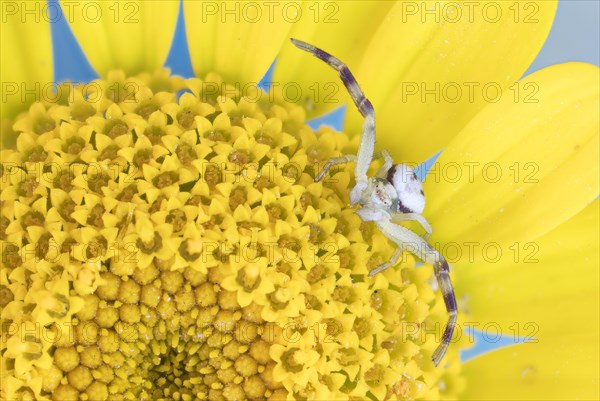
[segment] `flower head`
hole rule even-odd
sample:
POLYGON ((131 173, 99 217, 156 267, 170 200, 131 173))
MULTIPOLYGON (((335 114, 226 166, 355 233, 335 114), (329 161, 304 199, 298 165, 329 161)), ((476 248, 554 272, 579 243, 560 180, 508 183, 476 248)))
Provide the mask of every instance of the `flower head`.
MULTIPOLYGON (((13 177, 7 186, 22 205, 15 214, 4 214, 13 233, 16 254, 28 246, 39 247, 50 237, 56 246, 56 258, 50 261, 48 253, 38 254, 40 264, 28 264, 27 255, 3 266, 12 284, 25 264, 29 271, 21 279, 27 291, 18 291, 13 284, 5 288, 7 322, 16 323, 12 305, 22 305, 26 311, 18 320, 63 335, 69 327, 72 337, 55 342, 21 343, 18 331, 7 336, 3 362, 15 365, 13 376, 22 380, 39 378, 44 386, 20 386, 7 396, 33 392, 37 397, 58 400, 76 396, 148 399, 198 397, 202 399, 287 398, 391 397, 401 386, 403 397, 416 397, 422 390, 398 383, 398 373, 414 362, 413 375, 436 373, 427 357, 432 344, 423 336, 407 336, 402 327, 404 311, 411 311, 415 323, 422 323, 441 299, 422 300, 412 288, 427 281, 430 272, 409 283, 398 280, 392 272, 367 281, 368 268, 393 251, 376 229, 360 235, 360 220, 346 211, 347 195, 339 186, 348 185, 350 169, 340 171, 326 183, 314 183, 314 165, 352 145, 326 128, 316 133, 296 120, 302 109, 292 105, 249 104, 246 98, 217 98, 214 106, 204 101, 203 93, 185 94, 178 100, 143 86, 144 95, 126 106, 103 97, 106 114, 89 116, 86 123, 65 116, 56 117, 54 131, 38 133, 25 122, 16 123, 26 131, 17 140, 18 147, 38 148, 46 163, 59 161, 66 166, 77 164, 78 171, 56 171, 56 177, 39 183, 52 194, 49 199, 20 177, 13 177), (186 108, 191 111, 178 119, 176 115, 186 108), (39 235, 27 230, 38 225, 39 235), (37 270, 46 265, 46 273, 37 270)), ((46 106, 36 102, 25 119, 45 114, 46 106)), ((18 151, 7 151, 6 157, 18 160, 18 151)), ((195 79, 184 83, 194 89, 195 79)), ((450 355, 456 364, 456 349, 450 355)))

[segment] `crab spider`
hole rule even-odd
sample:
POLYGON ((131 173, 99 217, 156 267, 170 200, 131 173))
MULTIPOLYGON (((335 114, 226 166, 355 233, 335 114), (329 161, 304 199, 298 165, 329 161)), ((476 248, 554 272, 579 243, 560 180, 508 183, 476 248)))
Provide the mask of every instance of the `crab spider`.
POLYGON ((458 310, 449 272, 449 265, 440 253, 426 241, 431 232, 431 226, 421 214, 426 203, 421 183, 411 168, 403 164, 393 164, 392 158, 386 151, 382 152, 384 163, 374 177, 368 178, 367 173, 373 158, 375 143, 375 114, 371 102, 367 99, 347 66, 338 59, 313 45, 291 38, 292 43, 300 49, 308 52, 337 70, 342 81, 364 119, 357 155, 346 155, 329 160, 322 171, 315 177, 315 181, 321 181, 333 165, 355 161, 354 171, 356 184, 350 192, 350 204, 361 206, 355 211, 363 221, 372 221, 385 236, 396 244, 397 248, 389 260, 370 271, 370 277, 396 264, 404 251, 410 252, 420 259, 433 266, 436 279, 441 290, 449 317, 440 343, 432 355, 432 361, 437 366, 445 354, 450 342, 456 323, 458 310), (425 238, 394 222, 414 220, 420 223, 426 231, 425 238))

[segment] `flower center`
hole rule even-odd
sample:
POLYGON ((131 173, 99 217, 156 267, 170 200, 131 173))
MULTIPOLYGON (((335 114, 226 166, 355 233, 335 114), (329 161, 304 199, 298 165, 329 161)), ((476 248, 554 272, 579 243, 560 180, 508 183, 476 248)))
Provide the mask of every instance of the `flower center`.
MULTIPOLYGON (((357 145, 341 134, 322 128, 316 133, 304 123, 305 111, 280 99, 270 104, 265 96, 239 96, 213 73, 203 82, 218 82, 224 93, 204 93, 201 80, 162 79, 160 92, 153 88, 153 76, 145 75, 132 81, 116 72, 94 85, 103 89, 102 101, 55 104, 38 103, 20 119, 30 119, 31 130, 18 133, 19 151, 3 150, 3 171, 0 231, 3 253, 0 281, 4 372, 2 394, 5 399, 171 400, 312 399, 409 399, 425 397, 443 373, 446 382, 453 373, 436 370, 428 358, 436 342, 426 340, 426 325, 444 319, 441 297, 427 289, 428 274, 398 267, 371 279, 367 268, 388 259, 394 249, 372 223, 365 223, 347 206, 353 166, 348 165, 322 184, 313 181, 324 161, 357 145), (40 328, 40 334, 22 344, 24 322, 40 328), (125 90, 135 81, 136 93, 125 90), (178 100, 175 93, 188 89, 178 100)), ((451 363, 457 363, 457 354, 449 352, 451 363)), ((449 385, 444 396, 455 396, 449 385)))

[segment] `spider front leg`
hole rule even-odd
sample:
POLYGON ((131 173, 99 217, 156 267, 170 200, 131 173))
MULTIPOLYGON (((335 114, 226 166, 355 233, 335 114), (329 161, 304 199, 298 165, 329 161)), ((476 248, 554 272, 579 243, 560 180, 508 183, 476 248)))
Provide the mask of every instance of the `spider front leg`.
POLYGON ((356 182, 355 186, 350 193, 350 201, 352 205, 359 203, 362 194, 368 185, 367 171, 372 161, 375 144, 375 116, 374 109, 371 103, 365 96, 353 75, 345 64, 335 57, 328 53, 308 43, 291 38, 292 43, 300 49, 308 52, 326 63, 336 70, 362 116, 365 118, 363 124, 361 136, 355 164, 355 178, 356 182))
POLYGON ((368 181, 367 172, 371 164, 375 143, 375 129, 374 112, 369 101, 371 113, 366 116, 363 125, 363 131, 361 135, 355 166, 355 178, 356 182, 355 186, 350 193, 350 200, 352 205, 359 203, 362 194, 368 185, 368 181))
MULTIPOLYGON (((432 264, 437 282, 443 296, 444 301, 449 317, 440 343, 432 355, 432 360, 435 366, 438 365, 445 354, 450 343, 456 324, 458 312, 456 300, 449 273, 449 265, 440 253, 421 237, 404 227, 395 224, 389 220, 382 219, 380 220, 375 220, 375 224, 385 236, 396 243, 400 249, 409 251, 422 260, 427 263, 432 264)), ((389 262, 377 267, 368 274, 371 276, 393 265, 392 260, 396 255, 396 251, 389 262)))

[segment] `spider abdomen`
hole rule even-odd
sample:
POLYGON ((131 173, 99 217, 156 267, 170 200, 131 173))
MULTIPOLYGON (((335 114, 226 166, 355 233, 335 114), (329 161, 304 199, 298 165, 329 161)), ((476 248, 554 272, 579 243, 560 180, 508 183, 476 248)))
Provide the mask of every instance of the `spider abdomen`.
POLYGON ((404 164, 396 164, 391 167, 387 175, 387 179, 393 186, 397 193, 399 201, 399 211, 403 213, 415 213, 420 214, 423 212, 425 205, 425 198, 421 183, 412 168, 404 164))

